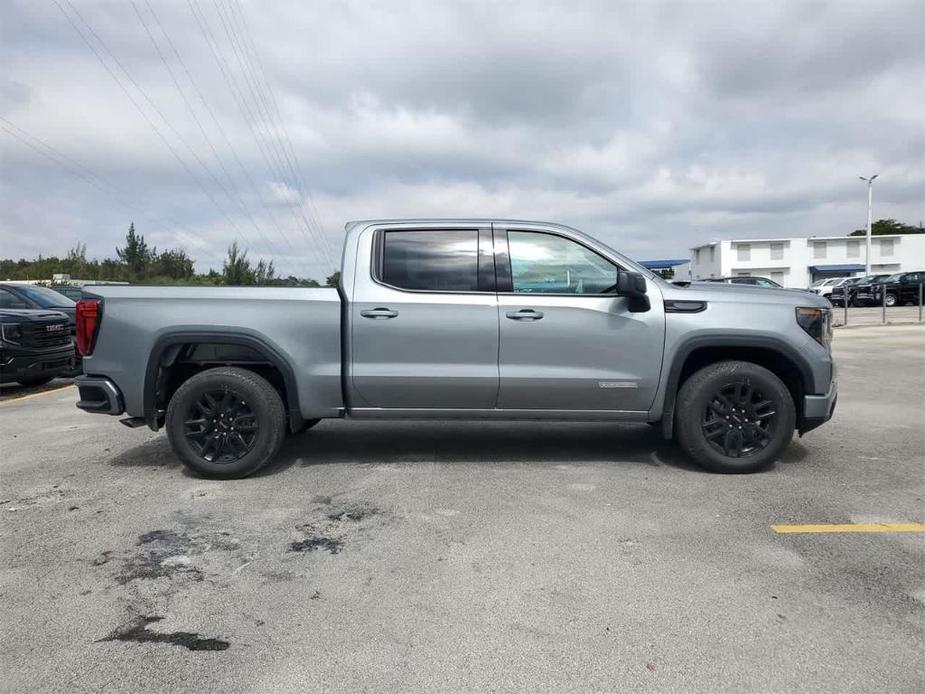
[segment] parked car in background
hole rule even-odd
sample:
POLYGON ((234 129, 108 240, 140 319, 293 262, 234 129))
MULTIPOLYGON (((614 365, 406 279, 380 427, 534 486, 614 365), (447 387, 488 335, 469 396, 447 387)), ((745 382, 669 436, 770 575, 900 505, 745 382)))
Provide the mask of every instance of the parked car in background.
POLYGON ((813 284, 810 290, 819 295, 829 298, 834 288, 840 286, 851 278, 846 277, 840 277, 836 278, 829 278, 813 284))
POLYGON ((890 276, 889 274, 875 274, 861 278, 861 281, 853 286, 853 305, 862 307, 874 305, 873 286, 875 283, 890 276))
POLYGON ((49 286, 49 288, 67 297, 76 302, 84 297, 84 292, 81 287, 72 285, 53 285, 55 284, 49 286))
POLYGON ((919 287, 925 280, 925 271, 916 271, 914 272, 901 272, 879 280, 872 285, 872 298, 875 305, 883 303, 887 306, 891 306, 911 304, 918 305, 919 301, 919 287))
POLYGON ((780 284, 768 278, 753 276, 735 276, 731 277, 710 278, 698 281, 712 282, 747 285, 774 288, 784 288, 780 284))
POLYGON ((806 292, 702 282, 675 286, 585 234, 554 223, 479 220, 364 221, 348 224, 338 288, 171 287, 95 286, 78 305, 78 345, 88 374, 77 378, 81 410, 108 415, 127 414, 126 425, 165 429, 174 453, 194 472, 207 477, 236 478, 252 474, 275 456, 287 434, 315 425, 321 418, 635 421, 655 424, 666 439, 677 438, 685 454, 712 472, 752 472, 771 465, 793 438, 827 422, 835 408, 837 385, 831 351, 832 317, 830 302, 806 292))
POLYGON ((73 335, 75 323, 76 302, 61 293, 40 285, 24 283, 7 282, 0 284, 0 309, 27 309, 59 311, 67 316, 73 335))
POLYGON ((46 383, 56 377, 67 374, 73 367, 75 350, 66 315, 55 311, 23 309, 0 309, 0 383, 18 382, 23 385, 37 385, 46 383))
MULTIPOLYGON (((24 283, 7 282, 0 284, 0 309, 25 309, 49 311, 56 311, 62 313, 67 317, 69 326, 68 334, 73 342, 76 335, 76 302, 61 293, 40 285, 24 283)), ((71 368, 66 375, 73 376, 81 372, 81 358, 76 350, 72 350, 72 363, 71 368)))
POLYGON ((844 306, 846 298, 849 306, 855 306, 860 305, 857 301, 857 293, 859 287, 869 285, 877 280, 889 276, 884 274, 866 276, 851 278, 842 284, 834 287, 829 297, 831 303, 835 306, 844 306))

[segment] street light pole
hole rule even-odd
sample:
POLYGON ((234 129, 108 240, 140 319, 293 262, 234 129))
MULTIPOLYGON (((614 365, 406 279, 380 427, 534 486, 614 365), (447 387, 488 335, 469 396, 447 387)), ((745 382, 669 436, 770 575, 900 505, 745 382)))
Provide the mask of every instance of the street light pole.
POLYGON ((871 276, 871 247, 872 225, 872 189, 873 181, 878 178, 879 174, 875 174, 869 177, 859 176, 860 180, 866 181, 868 185, 868 219, 866 239, 866 276, 871 276))

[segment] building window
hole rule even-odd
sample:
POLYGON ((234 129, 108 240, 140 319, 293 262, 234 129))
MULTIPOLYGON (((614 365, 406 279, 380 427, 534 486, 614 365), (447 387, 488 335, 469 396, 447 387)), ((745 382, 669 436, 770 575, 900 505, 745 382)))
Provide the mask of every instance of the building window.
POLYGON ((783 260, 784 244, 782 243, 776 243, 772 242, 770 245, 770 258, 773 260, 783 260))
POLYGON ((880 239, 880 256, 892 256, 894 251, 894 239, 880 239))
POLYGON ((710 249, 710 261, 711 263, 715 262, 715 246, 711 246, 710 249))
POLYGON ((698 247, 694 252, 694 256, 695 263, 699 264, 700 260, 700 250, 698 247))
POLYGON ((847 257, 852 258, 860 258, 860 241, 850 240, 847 243, 847 257))
POLYGON ((751 248, 750 244, 737 244, 737 261, 751 261, 751 248))
POLYGON ((814 244, 814 259, 825 259, 827 256, 827 246, 826 242, 818 242, 814 244))
POLYGON ((771 271, 771 279, 775 282, 783 286, 784 284, 784 271, 771 271))

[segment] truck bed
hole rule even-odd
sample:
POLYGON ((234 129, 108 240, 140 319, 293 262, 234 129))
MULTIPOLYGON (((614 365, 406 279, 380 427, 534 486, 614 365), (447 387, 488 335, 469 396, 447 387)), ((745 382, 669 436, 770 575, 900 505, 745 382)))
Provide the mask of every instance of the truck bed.
POLYGON ((336 416, 343 406, 341 387, 341 300, 334 288, 186 287, 100 285, 87 288, 88 293, 103 298, 103 319, 93 354, 84 360, 84 372, 89 375, 104 374, 118 386, 125 400, 125 411, 132 416, 144 416, 145 378, 149 371, 149 361, 164 357, 158 346, 181 339, 183 335, 196 335, 201 343, 203 334, 240 337, 243 344, 256 339, 279 355, 290 367, 298 392, 298 401, 302 416, 307 419, 336 416))

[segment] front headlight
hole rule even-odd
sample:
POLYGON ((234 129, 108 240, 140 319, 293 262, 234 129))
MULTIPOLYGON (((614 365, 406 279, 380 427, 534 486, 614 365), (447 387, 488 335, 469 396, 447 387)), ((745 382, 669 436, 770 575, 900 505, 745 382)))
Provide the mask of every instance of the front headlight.
POLYGON ((832 317, 831 310, 822 308, 812 307, 796 307, 796 320, 802 329, 821 345, 828 347, 831 341, 832 335, 832 317))
POLYGON ((21 326, 18 324, 4 324, 0 326, 0 337, 2 341, 14 344, 19 344, 22 338, 21 326))

